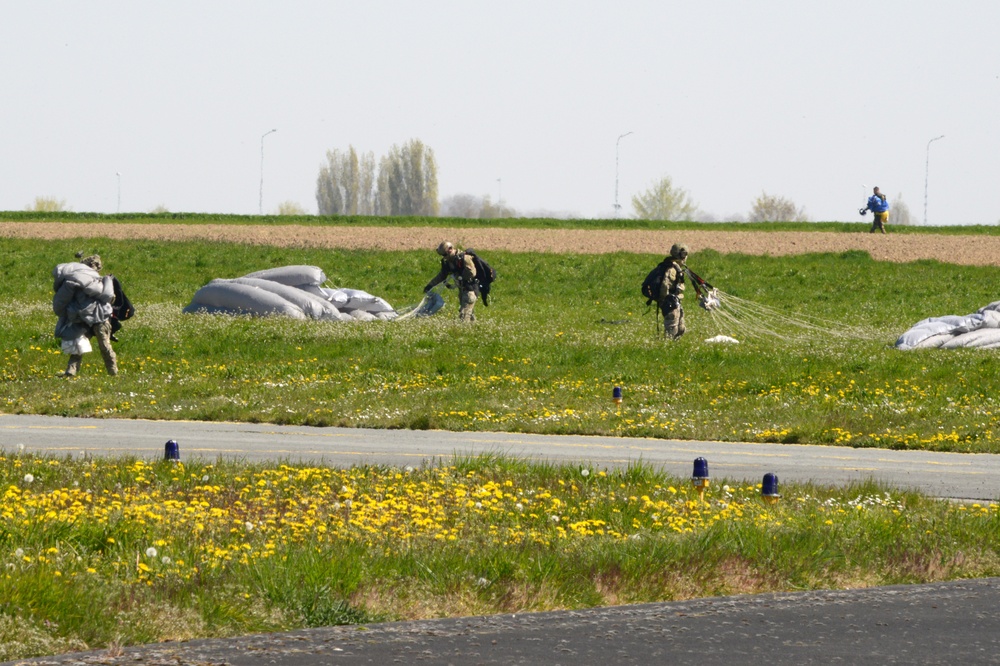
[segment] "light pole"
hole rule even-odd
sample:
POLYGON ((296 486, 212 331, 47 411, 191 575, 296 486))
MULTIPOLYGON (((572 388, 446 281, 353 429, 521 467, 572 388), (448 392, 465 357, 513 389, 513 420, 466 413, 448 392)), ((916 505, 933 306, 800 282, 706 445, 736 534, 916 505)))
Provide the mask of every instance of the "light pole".
POLYGON ((498 186, 498 208, 502 208, 502 178, 497 178, 498 186))
POLYGON ((929 171, 929 150, 931 143, 940 139, 944 138, 944 134, 928 141, 926 150, 925 173, 925 191, 924 214, 924 226, 928 225, 927 224, 928 187, 929 171))
POLYGON ((264 138, 270 134, 276 132, 276 129, 272 129, 261 136, 261 156, 260 179, 259 209, 259 214, 262 214, 263 186, 264 162, 264 138))
POLYGON ((120 172, 116 172, 117 184, 117 204, 116 213, 120 213, 121 189, 121 176, 120 172))
POLYGON ((614 212, 616 220, 619 214, 620 206, 618 202, 619 171, 619 146, 621 139, 634 133, 630 131, 619 136, 616 142, 616 168, 615 189, 614 212))

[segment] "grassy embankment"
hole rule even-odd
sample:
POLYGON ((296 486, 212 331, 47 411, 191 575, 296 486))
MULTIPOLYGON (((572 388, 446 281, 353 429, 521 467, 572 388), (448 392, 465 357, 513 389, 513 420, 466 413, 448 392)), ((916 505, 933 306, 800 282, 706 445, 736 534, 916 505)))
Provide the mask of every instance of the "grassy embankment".
POLYGON ((293 465, 112 460, 52 459, 0 454, 0 660, 88 648, 373 621, 533 611, 732 594, 897 584, 1000 575, 1000 504, 954 505, 867 484, 835 490, 787 483, 777 504, 764 502, 755 486, 717 480, 701 499, 688 482, 636 465, 624 470, 532 465, 495 457, 463 460, 448 468, 408 469, 368 467, 343 470, 293 465))

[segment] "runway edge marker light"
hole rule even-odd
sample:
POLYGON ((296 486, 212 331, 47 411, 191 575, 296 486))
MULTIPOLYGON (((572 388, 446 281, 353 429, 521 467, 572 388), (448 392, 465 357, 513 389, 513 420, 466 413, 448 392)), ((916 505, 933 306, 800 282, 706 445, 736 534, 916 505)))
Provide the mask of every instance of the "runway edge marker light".
POLYGON ((776 474, 772 473, 768 473, 764 475, 761 490, 761 496, 769 503, 777 502, 781 495, 778 492, 778 478, 776 474))
POLYGON ((168 440, 165 445, 164 460, 173 461, 180 461, 179 446, 177 440, 168 440))
POLYGON ((704 501, 704 494, 710 482, 708 463, 704 457, 699 457, 694 460, 691 481, 692 485, 697 491, 701 500, 704 501))

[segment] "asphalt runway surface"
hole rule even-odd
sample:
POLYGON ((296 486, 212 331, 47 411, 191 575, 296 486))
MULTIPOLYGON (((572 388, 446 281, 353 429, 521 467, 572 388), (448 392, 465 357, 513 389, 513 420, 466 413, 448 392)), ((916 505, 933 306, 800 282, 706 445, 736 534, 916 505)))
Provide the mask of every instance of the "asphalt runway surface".
POLYGON ((0 414, 0 451, 26 451, 59 455, 133 455, 144 459, 162 457, 167 440, 177 440, 182 458, 303 461, 335 465, 378 464, 401 466, 448 461, 457 455, 500 454, 559 463, 588 465, 597 468, 617 468, 641 462, 682 477, 691 475, 695 458, 705 457, 713 483, 725 480, 761 482, 765 473, 777 474, 780 483, 795 481, 839 486, 872 478, 901 489, 913 489, 935 497, 983 501, 1000 499, 1000 455, 902 451, 827 446, 687 441, 635 438, 541 435, 495 432, 459 432, 358 429, 237 423, 95 419, 0 414))
MULTIPOLYGON (((740 658, 775 666, 803 664, 1000 664, 1000 578, 922 585, 730 597, 582 610, 377 624, 141 646, 11 662, 39 664, 304 665, 313 664, 538 664, 729 664, 740 658)), ((870 478, 940 497, 993 501, 1000 497, 1000 455, 956 454, 830 447, 567 436, 316 428, 260 424, 138 421, 0 415, 0 450, 34 452, 61 456, 132 455, 142 458, 162 457, 167 439, 177 440, 183 458, 304 461, 345 466, 355 464, 419 465, 486 453, 611 468, 642 462, 681 476, 690 474, 694 457, 706 457, 714 482, 761 479, 764 473, 777 473, 780 479, 839 485, 870 478)))
POLYGON ((292 632, 141 646, 114 652, 98 651, 9 663, 72 666, 87 664, 202 666, 228 664, 235 666, 308 666, 316 664, 447 664, 455 666, 500 665, 556 666, 658 664, 732 665, 738 663, 784 666, 811 664, 940 664, 963 665, 1000 663, 1000 578, 923 585, 897 586, 848 591, 829 591, 712 598, 690 601, 531 614, 505 615, 313 629, 292 632))

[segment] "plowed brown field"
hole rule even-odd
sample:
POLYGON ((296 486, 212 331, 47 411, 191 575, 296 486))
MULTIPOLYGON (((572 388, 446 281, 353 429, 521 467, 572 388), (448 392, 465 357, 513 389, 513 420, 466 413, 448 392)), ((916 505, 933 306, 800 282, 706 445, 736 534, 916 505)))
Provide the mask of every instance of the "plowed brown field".
POLYGON ((962 235, 886 234, 814 232, 594 230, 496 229, 448 229, 425 227, 336 227, 252 225, 210 225, 102 223, 24 223, 0 222, 0 237, 59 239, 103 237, 114 239, 189 240, 225 241, 278 246, 393 250, 432 249, 444 238, 464 247, 497 250, 594 254, 620 251, 642 253, 665 254, 673 242, 685 242, 692 253, 708 248, 723 252, 773 256, 808 253, 835 253, 850 250, 864 250, 877 260, 907 262, 922 259, 932 259, 955 264, 1000 266, 1000 236, 962 235))

